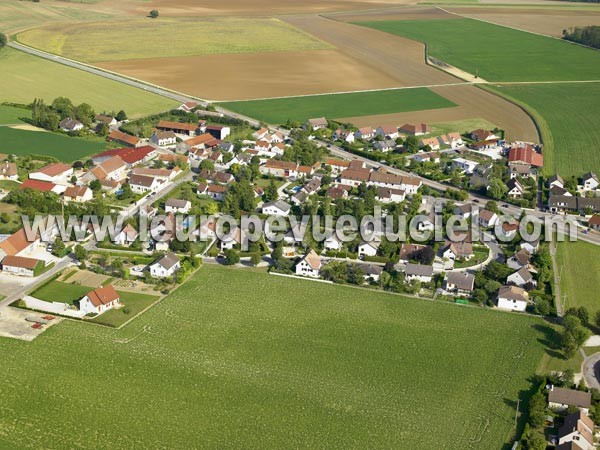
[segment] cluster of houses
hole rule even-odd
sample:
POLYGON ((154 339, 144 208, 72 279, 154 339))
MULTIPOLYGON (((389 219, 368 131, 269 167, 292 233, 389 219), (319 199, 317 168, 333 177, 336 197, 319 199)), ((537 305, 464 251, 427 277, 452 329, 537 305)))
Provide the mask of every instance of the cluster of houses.
MULTIPOLYGON (((597 176, 594 172, 585 173, 577 186, 577 191, 574 195, 566 189, 564 179, 558 175, 554 175, 547 180, 547 186, 549 190, 548 204, 547 206, 549 211, 555 213, 564 213, 595 214, 600 213, 600 182, 597 176)), ((591 229, 598 229, 598 217, 592 216, 589 224, 591 229)))
MULTIPOLYGON (((589 412, 592 402, 592 397, 591 393, 583 391, 550 386, 548 393, 548 408, 556 413, 564 414, 562 425, 558 428, 558 432, 555 438, 556 450, 593 450, 597 448, 594 443, 595 429, 595 424, 589 416, 589 412)), ((551 424, 555 420, 551 418, 551 424)))

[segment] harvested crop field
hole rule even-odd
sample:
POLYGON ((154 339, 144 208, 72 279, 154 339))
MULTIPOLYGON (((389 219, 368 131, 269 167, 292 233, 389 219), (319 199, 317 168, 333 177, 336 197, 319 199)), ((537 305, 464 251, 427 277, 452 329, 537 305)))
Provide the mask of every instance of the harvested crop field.
POLYGON ((531 378, 542 356, 548 327, 537 318, 453 305, 306 281, 284 278, 248 270, 205 266, 191 279, 157 305, 118 331, 72 321, 64 321, 30 343, 3 339, 0 351, 3 369, 0 373, 0 426, 4 448, 105 448, 118 446, 122 448, 390 448, 431 449, 431 442, 442 442, 446 450, 465 449, 496 450, 509 441, 514 425, 516 401, 526 402, 531 378), (127 420, 127 432, 122 432, 123 420, 127 420))
POLYGON ((153 58, 273 51, 291 51, 325 49, 328 45, 284 22, 274 18, 208 18, 200 20, 173 19, 96 22, 77 24, 62 24, 33 29, 19 34, 18 39, 21 43, 56 54, 81 61, 93 62, 144 59, 153 58))
POLYGON ((451 7, 446 10, 466 17, 490 22, 514 28, 557 37, 562 36, 562 30, 577 26, 600 25, 600 8, 595 8, 595 10, 559 9, 537 8, 533 9, 515 8, 461 7, 451 7))
POLYGON ((390 113, 454 107, 453 103, 425 88, 407 89, 341 94, 311 96, 222 103, 223 107, 250 117, 254 117, 266 122, 283 124, 289 120, 293 121, 304 122, 310 118, 325 116, 331 118, 335 118, 343 116, 370 115, 381 113, 390 113))
POLYGON ((345 54, 335 50, 322 50, 306 52, 282 52, 252 53, 228 55, 213 55, 179 58, 150 59, 133 61, 120 61, 100 63, 100 67, 175 90, 211 100, 231 100, 287 96, 333 92, 396 87, 399 83, 393 77, 379 71, 345 54))

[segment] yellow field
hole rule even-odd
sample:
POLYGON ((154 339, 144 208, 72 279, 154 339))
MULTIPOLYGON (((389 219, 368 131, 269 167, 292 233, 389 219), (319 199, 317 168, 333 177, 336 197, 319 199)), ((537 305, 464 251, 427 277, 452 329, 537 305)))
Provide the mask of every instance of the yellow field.
POLYGON ((59 96, 70 97, 75 104, 86 102, 92 105, 97 112, 125 110, 130 117, 140 116, 170 109, 177 105, 175 102, 157 95, 56 63, 26 54, 10 48, 5 48, 0 53, 0 72, 2 79, 0 86, 0 99, 7 102, 30 103, 36 98, 42 98, 49 102, 59 96))
POLYGON ((27 31, 18 35, 18 40, 24 44, 81 61, 93 62, 168 57, 274 51, 290 51, 324 49, 331 48, 327 44, 294 27, 275 18, 206 18, 201 20, 173 19, 147 19, 122 22, 99 22, 76 24, 58 24, 27 31))

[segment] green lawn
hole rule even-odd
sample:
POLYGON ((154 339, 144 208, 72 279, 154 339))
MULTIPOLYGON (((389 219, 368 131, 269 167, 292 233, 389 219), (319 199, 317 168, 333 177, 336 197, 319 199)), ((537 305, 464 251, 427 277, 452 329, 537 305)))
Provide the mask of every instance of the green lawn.
POLYGON ((358 24, 426 43, 428 55, 453 65, 472 74, 476 74, 488 81, 515 81, 596 80, 600 79, 600 52, 582 47, 560 40, 515 30, 471 19, 449 19, 432 21, 426 20, 358 22, 358 24))
POLYGON ((50 103, 54 98, 61 96, 70 97, 75 104, 87 102, 95 108, 96 112, 125 110, 129 117, 133 118, 167 110, 177 106, 176 102, 154 94, 94 75, 9 48, 5 48, 0 51, 0 71, 2 78, 0 85, 0 101, 27 104, 31 103, 35 98, 41 98, 50 103))
POLYGON ((14 129, 7 127, 0 127, 0 153, 22 155, 29 155, 31 154, 52 156, 64 162, 71 162, 100 152, 107 148, 107 143, 99 140, 92 140, 70 137, 62 134, 54 133, 14 129))
POLYGON ((544 172, 549 175, 557 173, 564 177, 582 175, 590 170, 600 172, 600 101, 600 83, 587 83, 583 84, 528 85, 498 86, 493 90, 526 104, 528 109, 532 111, 541 131, 544 144, 544 172))
POLYGON ((528 381, 542 357, 545 325, 539 319, 478 308, 468 308, 307 281, 282 278, 255 271, 206 266, 178 290, 121 330, 108 330, 69 320, 49 329, 33 343, 2 339, 0 385, 11 387, 2 390, 0 430, 11 430, 1 435, 5 447, 101 448, 114 446, 117 441, 122 448, 394 448, 431 449, 432 442, 443 443, 444 449, 499 449, 509 440, 514 422, 514 403, 530 386, 528 381))
POLYGON ((73 304, 74 301, 79 300, 86 294, 92 290, 90 287, 67 283, 54 280, 44 285, 30 294, 31 296, 44 301, 53 302, 59 302, 73 304))
POLYGON ((566 308, 581 306, 587 307, 592 314, 600 309, 600 298, 597 290, 600 285, 600 246, 580 241, 573 243, 569 242, 559 243, 557 247, 557 262, 560 268, 560 279, 561 295, 566 295, 566 308))
POLYGON ((118 291, 121 301, 125 306, 122 308, 110 310, 89 321, 92 322, 117 328, 140 313, 145 309, 157 301, 159 297, 155 296, 123 291, 118 291))
POLYGON ((0 104, 0 125, 24 124, 25 122, 19 119, 24 118, 31 118, 31 111, 23 108, 19 108, 0 104))
POLYGON ((236 112, 271 123, 284 123, 288 120, 303 122, 310 118, 314 118, 324 116, 328 118, 337 118, 363 116, 453 107, 457 105, 425 88, 416 88, 343 94, 333 94, 275 99, 242 101, 221 103, 221 106, 236 112))

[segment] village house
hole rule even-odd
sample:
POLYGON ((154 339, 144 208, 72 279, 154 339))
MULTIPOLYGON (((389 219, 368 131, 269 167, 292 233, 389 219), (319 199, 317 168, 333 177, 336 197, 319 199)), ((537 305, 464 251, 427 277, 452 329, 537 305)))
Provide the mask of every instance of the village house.
POLYGON ((450 148, 455 149, 464 146, 464 142, 459 132, 450 132, 452 133, 444 134, 437 139, 445 145, 449 146, 450 148))
POLYGON ((471 131, 470 136, 472 140, 480 142, 485 141, 497 141, 500 137, 493 132, 488 130, 478 129, 471 131))
POLYGON ((531 165, 520 162, 509 162, 508 166, 510 177, 511 179, 515 179, 519 177, 531 177, 535 179, 535 175, 533 171, 531 165))
POLYGON ((262 204, 262 213, 267 215, 280 216, 288 216, 291 210, 291 205, 286 202, 282 200, 278 200, 276 201, 270 202, 262 204))
POLYGON ((507 193, 508 197, 515 199, 520 198, 522 197, 525 191, 525 189, 517 179, 513 178, 511 178, 507 183, 508 191, 507 193))
POLYGON ((498 217, 496 213, 486 209, 479 210, 478 218, 478 222, 481 226, 485 228, 494 227, 498 221, 498 217))
POLYGON ((188 214, 191 209, 191 202, 187 200, 181 199, 169 198, 165 203, 165 212, 168 213, 188 214))
POLYGON ((410 261, 415 259, 419 253, 423 251, 428 245, 416 244, 404 243, 400 245, 399 256, 399 263, 407 263, 410 261))
POLYGON ((343 243, 339 237, 338 237, 337 233, 333 232, 328 236, 326 238, 323 242, 325 250, 334 251, 340 251, 343 247, 343 243))
POLYGON ((192 158, 200 159, 202 152, 198 152, 194 150, 204 150, 211 149, 217 147, 220 143, 220 141, 210 134, 206 133, 191 138, 186 140, 178 146, 178 150, 182 152, 188 151, 192 154, 188 155, 192 158))
POLYGON ((319 190, 321 186, 321 180, 318 178, 314 178, 308 182, 302 187, 301 191, 305 192, 309 196, 317 193, 319 190))
POLYGON ((600 197, 594 197, 590 198, 586 197, 561 195, 550 195, 548 202, 548 208, 550 212, 555 213, 559 212, 563 213, 570 212, 575 212, 587 214, 588 209, 592 213, 600 213, 600 197))
POLYGON ((18 174, 17 167, 16 163, 4 162, 0 164, 0 180, 4 180, 17 181, 18 179, 18 174))
POLYGON ((337 129, 332 135, 332 139, 335 140, 340 140, 350 144, 355 142, 355 137, 353 132, 348 130, 337 129))
POLYGON ((525 249, 520 249, 513 255, 507 260, 508 267, 515 270, 519 270, 524 267, 529 267, 530 262, 531 258, 531 254, 525 249))
POLYGON ((374 239, 370 241, 363 241, 358 247, 358 256, 361 258, 366 257, 364 256, 372 257, 376 256, 379 248, 381 244, 381 240, 377 239, 374 239))
POLYGON ((384 269, 382 266, 370 264, 362 264, 360 267, 364 274, 365 281, 379 282, 380 276, 384 269))
POLYGON ((232 174, 216 170, 202 169, 197 177, 211 183, 226 184, 232 183, 236 179, 232 174))
POLYGON ((336 200, 338 200, 348 198, 348 192, 349 188, 341 185, 337 185, 339 186, 333 186, 329 188, 326 192, 326 196, 330 198, 335 201, 336 200))
POLYGON ((514 286, 504 286, 499 289, 497 299, 497 305, 499 309, 524 312, 526 309, 529 302, 529 294, 524 289, 514 286))
POLYGON ((157 178, 157 179, 165 182, 172 180, 181 173, 181 169, 176 166, 171 169, 161 169, 140 167, 136 167, 131 171, 130 175, 139 175, 157 178))
POLYGON ((382 125, 377 128, 375 132, 376 136, 384 138, 384 139, 393 140, 398 139, 399 135, 398 127, 389 125, 382 125))
POLYGON ((385 153, 389 152, 394 150, 397 146, 396 142, 392 139, 385 139, 381 141, 376 141, 374 145, 373 146, 375 150, 385 153))
POLYGON ((88 186, 84 185, 77 185, 75 186, 71 186, 66 189, 63 195, 64 201, 69 202, 84 203, 93 200, 93 192, 88 186))
POLYGON ((19 185, 19 189, 29 189, 40 192, 52 192, 58 194, 62 194, 66 189, 66 185, 58 185, 50 182, 28 179, 19 185))
POLYGON ((59 129, 65 132, 76 132, 81 130, 85 127, 84 126, 80 121, 74 119, 68 118, 66 118, 59 122, 59 129))
POLYGON ((431 162, 436 163, 440 163, 440 154, 435 152, 419 152, 413 156, 413 159, 418 162, 421 163, 431 162))
POLYGON ((578 190, 585 192, 598 190, 600 183, 596 174, 592 172, 587 172, 589 173, 584 174, 582 178, 582 188, 578 190))
POLYGON ((120 181, 126 178, 128 169, 128 165, 124 162, 122 158, 118 156, 114 156, 93 168, 83 176, 82 180, 86 182, 92 181, 96 179, 101 181, 106 179, 116 181, 120 181))
POLYGON ((131 224, 127 224, 115 237, 112 242, 116 245, 125 246, 129 246, 136 241, 139 236, 139 234, 135 228, 131 224))
POLYGON ((108 285, 104 287, 101 287, 86 294, 79 302, 79 309, 84 315, 93 314, 98 315, 121 305, 120 297, 112 285, 108 285))
POLYGON ((294 205, 298 206, 304 203, 308 198, 309 197, 307 193, 301 190, 289 198, 294 205))
POLYGON ((35 277, 35 270, 38 264, 44 264, 43 261, 37 259, 19 256, 10 256, 10 255, 3 258, 2 261, 2 271, 13 275, 29 277, 35 277))
POLYGON ((405 191, 398 189, 379 187, 378 186, 376 196, 376 200, 382 203, 388 204, 389 203, 394 203, 401 202, 405 200, 405 191))
POLYGON ((525 250, 531 254, 533 254, 537 253, 540 244, 539 239, 538 240, 534 240, 530 241, 525 240, 519 244, 520 248, 525 250))
POLYGON ((181 266, 179 258, 176 254, 172 253, 168 253, 160 258, 154 263, 149 267, 150 273, 153 278, 165 278, 173 276, 180 268, 181 266))
POLYGON ((29 179, 43 181, 55 184, 66 185, 71 177, 73 176, 74 170, 70 165, 62 163, 52 163, 34 171, 29 173, 29 179))
POLYGON ((523 267, 506 278, 507 285, 513 285, 521 288, 525 288, 525 290, 527 286, 535 287, 537 283, 533 277, 532 273, 529 271, 527 267, 523 267))
POLYGON ((328 127, 328 122, 326 118, 322 117, 321 118, 317 118, 309 119, 307 122, 307 128, 309 128, 315 131, 322 129, 324 129, 328 127))
POLYGON ((161 188, 164 183, 164 181, 154 177, 149 176, 132 174, 129 179, 129 185, 132 191, 137 194, 143 194, 149 192, 155 192, 161 188))
POLYGON ((507 222, 503 222, 501 226, 501 232, 504 237, 510 240, 510 239, 514 238, 519 230, 520 225, 518 221, 515 220, 515 221, 511 223, 507 222))
POLYGON ((226 186, 224 186, 216 184, 210 184, 207 188, 206 193, 210 198, 216 201, 223 201, 226 195, 228 190, 226 186))
POLYGON ((415 136, 420 136, 425 135, 430 133, 430 127, 424 123, 418 124, 404 124, 399 130, 401 134, 415 136))
POLYGON ((462 241, 464 242, 454 242, 448 243, 442 248, 441 253, 441 257, 446 260, 454 260, 461 259, 467 261, 471 259, 474 256, 472 243, 462 241))
POLYGON ((297 172, 298 164, 293 162, 276 160, 273 159, 266 161, 266 163, 259 168, 260 173, 264 175, 270 175, 281 178, 290 177, 297 177, 297 172))
POLYGON ((594 229, 592 230, 600 231, 600 215, 596 215, 598 214, 594 215, 589 219, 588 224, 589 228, 594 229))
POLYGON ((349 186, 356 187, 368 182, 371 174, 371 170, 366 168, 362 169, 356 169, 348 168, 341 173, 340 178, 340 183, 349 186))
POLYGON ((559 188, 564 188, 564 181, 563 179, 560 175, 556 174, 548 178, 547 183, 547 187, 550 188, 554 186, 561 187, 559 188))
POLYGON ((428 265, 415 264, 411 263, 407 263, 405 269, 405 277, 406 281, 411 282, 416 280, 425 283, 431 282, 433 275, 433 267, 428 265))
POLYGON ((109 127, 114 126, 118 124, 118 122, 115 117, 109 115, 103 114, 97 114, 94 119, 96 123, 101 124, 103 124, 109 127))
POLYGON ((231 133, 231 128, 227 126, 215 125, 207 125, 205 128, 206 133, 210 134, 211 135, 215 138, 219 140, 223 140, 228 137, 231 133))
POLYGON ((150 141, 154 144, 160 147, 172 147, 176 146, 177 142, 177 137, 175 133, 171 131, 156 131, 150 136, 150 141))
POLYGON ((195 101, 189 101, 180 105, 177 109, 181 111, 188 112, 186 113, 192 112, 194 108, 198 107, 198 103, 195 101))
POLYGON ((340 160, 338 159, 334 159, 330 158, 325 161, 325 165, 330 167, 332 176, 337 176, 340 174, 349 167, 350 163, 349 161, 340 160))
POLYGON ((355 139, 364 140, 371 140, 374 136, 374 131, 372 127, 362 127, 355 131, 354 135, 355 139))
POLYGON ((116 142, 122 145, 133 147, 138 147, 142 145, 144 141, 139 138, 123 132, 119 130, 111 130, 107 138, 107 142, 116 142))
POLYGON ((586 414, 588 414, 591 403, 591 393, 587 392, 574 390, 570 389, 560 388, 552 386, 548 394, 548 407, 559 412, 565 411, 570 407, 578 408, 586 414))
POLYGON ((447 272, 445 276, 443 287, 444 287, 444 290, 455 295, 470 295, 473 291, 474 287, 475 275, 465 272, 447 272))
POLYGON ((441 147, 440 142, 438 138, 432 137, 434 138, 424 138, 419 141, 419 146, 420 148, 424 148, 429 147, 430 150, 439 150, 441 147))
POLYGON ((456 158, 452 160, 452 166, 462 171, 466 174, 469 175, 473 174, 475 169, 478 165, 478 163, 474 161, 469 160, 462 158, 456 158))
POLYGON ((571 413, 566 416, 563 423, 558 432, 558 443, 557 450, 563 450, 567 449, 576 450, 595 450, 594 437, 595 425, 586 412, 579 410, 571 413))
POLYGON ((311 249, 306 255, 302 257, 296 266, 295 271, 296 275, 299 275, 314 278, 318 278, 320 274, 320 270, 322 265, 321 257, 313 250, 311 249))
POLYGON ((537 152, 533 145, 528 143, 519 142, 512 145, 509 151, 508 159, 509 163, 518 163, 527 164, 534 167, 538 168, 543 167, 543 155, 537 152))

